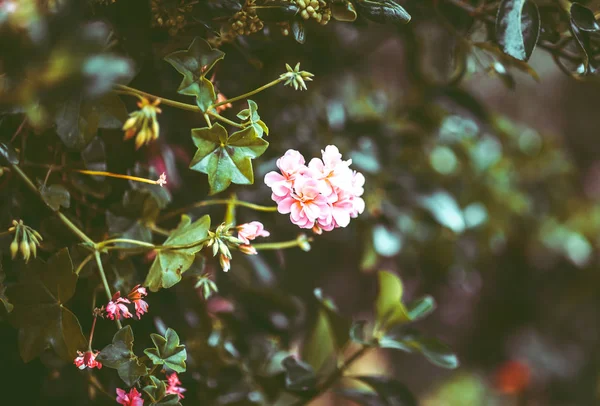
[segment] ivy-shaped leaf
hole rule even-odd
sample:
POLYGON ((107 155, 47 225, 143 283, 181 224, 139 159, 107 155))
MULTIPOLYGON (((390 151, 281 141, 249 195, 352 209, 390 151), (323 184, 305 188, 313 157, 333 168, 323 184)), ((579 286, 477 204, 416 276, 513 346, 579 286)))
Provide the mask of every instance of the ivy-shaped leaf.
POLYGON ((44 201, 52 210, 56 211, 60 210, 61 206, 66 208, 70 208, 70 194, 68 190, 63 186, 58 184, 52 184, 54 185, 40 187, 40 193, 44 201))
MULTIPOLYGON (((144 285, 154 292, 162 288, 170 288, 181 280, 182 274, 188 270, 194 262, 195 254, 203 248, 204 244, 199 244, 189 248, 173 250, 164 249, 158 251, 145 281, 144 285)), ((163 243, 163 246, 169 246, 184 245, 198 243, 207 238, 210 225, 210 217, 206 215, 192 223, 190 218, 186 215, 182 215, 181 220, 178 226, 163 243)))
POLYGON ((154 376, 150 374, 150 382, 148 385, 144 386, 142 390, 147 394, 151 403, 149 404, 152 406, 174 406, 181 405, 179 401, 179 396, 176 394, 166 394, 166 386, 165 382, 160 380, 154 376))
POLYGON ((213 48, 203 39, 196 37, 192 42, 187 50, 177 51, 166 56, 164 59, 174 67, 184 77, 178 89, 178 93, 185 95, 196 96, 197 104, 202 111, 206 111, 211 104, 216 100, 216 94, 211 81, 205 78, 206 75, 218 61, 224 58, 225 54, 221 51, 213 48))
POLYGON ((6 289, 6 288, 3 283, 5 278, 5 274, 0 263, 0 303, 2 303, 7 313, 9 313, 13 310, 14 306, 10 303, 8 298, 5 293, 6 289))
POLYGON ((359 11, 359 14, 374 22, 384 23, 407 24, 411 19, 410 14, 401 6, 393 0, 359 0, 355 3, 359 11))
POLYGON ((138 358, 133 352, 133 345, 134 337, 130 326, 126 326, 119 330, 114 336, 111 344, 107 346, 98 354, 97 359, 100 362, 106 367, 116 369, 121 379, 129 386, 134 385, 140 377, 148 374, 148 369, 138 358))
POLYGON ((13 310, 10 314, 11 320, 19 329, 19 351, 23 361, 28 362, 38 356, 47 348, 53 348, 60 357, 71 362, 75 357, 77 351, 86 347, 86 341, 77 317, 64 306, 74 294, 78 277, 73 271, 73 265, 67 248, 59 251, 45 263, 39 259, 35 259, 19 271, 19 283, 9 288, 7 294, 14 306, 13 310))
POLYGON ((539 11, 535 2, 528 0, 502 0, 499 7, 496 20, 496 38, 502 50, 507 54, 521 61, 527 61, 530 57, 537 43, 539 37, 541 24, 539 11))
POLYGON ((256 103, 251 100, 247 100, 249 108, 241 111, 236 116, 243 121, 251 124, 254 129, 259 137, 262 137, 264 133, 269 136, 269 130, 265 123, 261 120, 259 115, 257 111, 258 107, 256 103))
POLYGON ((190 169, 208 174, 211 196, 224 190, 232 183, 246 185, 254 183, 254 175, 251 160, 262 155, 270 144, 257 134, 253 127, 249 127, 228 136, 226 129, 218 123, 209 128, 192 129, 192 139, 198 149, 190 164, 190 169))
POLYGON ((176 332, 170 328, 168 328, 164 337, 157 334, 151 334, 151 338, 156 348, 150 348, 143 351, 155 365, 164 365, 168 368, 179 373, 186 371, 186 366, 185 362, 187 358, 187 353, 184 345, 180 345, 180 341, 176 332))

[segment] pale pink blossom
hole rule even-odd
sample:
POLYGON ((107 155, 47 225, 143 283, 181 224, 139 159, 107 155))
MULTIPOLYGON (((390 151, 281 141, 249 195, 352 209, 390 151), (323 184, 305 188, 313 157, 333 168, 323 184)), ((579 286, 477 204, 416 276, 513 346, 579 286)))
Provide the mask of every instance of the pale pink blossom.
POLYGON ((271 172, 265 176, 265 182, 272 190, 272 198, 278 205, 278 211, 283 214, 290 214, 291 222, 302 228, 312 228, 314 232, 318 234, 339 227, 345 227, 365 209, 365 204, 363 198, 365 178, 362 174, 351 169, 352 160, 343 160, 341 154, 336 146, 328 145, 322 152, 322 158, 313 158, 306 167, 303 155, 296 151, 290 150, 276 162, 281 173, 271 172))
POLYGON ((138 392, 136 388, 132 388, 127 394, 124 389, 116 388, 117 397, 116 402, 124 406, 143 406, 144 402, 141 396, 141 392, 138 392))
POLYGON ((264 229, 263 223, 256 221, 251 221, 253 222, 243 224, 236 227, 238 231, 238 239, 242 241, 245 244, 250 244, 250 240, 253 240, 258 237, 267 237, 271 234, 264 229))
POLYGON ((86 368, 96 368, 101 369, 103 365, 95 360, 99 352, 97 351, 93 352, 91 351, 87 351, 83 354, 81 351, 77 351, 78 356, 74 359, 74 363, 78 368, 82 370, 86 368))
POLYGON ((148 303, 141 299, 147 296, 147 292, 146 288, 138 284, 132 290, 128 295, 128 299, 134 304, 137 317, 139 318, 148 311, 148 303))
POLYGON ((127 307, 124 303, 132 303, 126 298, 120 297, 120 292, 116 292, 113 296, 112 300, 107 303, 105 310, 108 318, 112 320, 117 319, 118 321, 121 317, 128 318, 134 317, 129 311, 127 307))
POLYGON ((181 383, 176 372, 174 372, 167 376, 167 381, 168 385, 166 389, 166 393, 171 394, 176 394, 178 395, 180 399, 184 398, 183 391, 184 393, 187 389, 184 388, 178 385, 181 385, 181 383))

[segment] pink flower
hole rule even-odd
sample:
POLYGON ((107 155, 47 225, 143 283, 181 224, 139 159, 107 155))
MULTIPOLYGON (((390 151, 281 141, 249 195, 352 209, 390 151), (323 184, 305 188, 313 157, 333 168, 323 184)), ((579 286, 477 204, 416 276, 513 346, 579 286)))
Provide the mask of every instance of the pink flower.
POLYGON ((176 372, 174 372, 167 376, 168 385, 166 389, 166 393, 171 394, 176 394, 178 395, 180 399, 184 398, 183 391, 184 393, 187 389, 180 387, 181 383, 176 372))
POLYGON ((95 359, 99 352, 97 351, 93 352, 91 351, 87 351, 83 354, 81 351, 77 351, 78 356, 74 359, 74 363, 78 368, 82 370, 86 368, 95 368, 102 369, 102 364, 95 359))
POLYGON ((134 317, 129 311, 127 307, 124 303, 131 303, 128 299, 120 297, 120 292, 116 292, 113 296, 112 300, 108 302, 105 309, 107 314, 107 317, 112 320, 117 319, 118 321, 121 317, 128 318, 134 317))
POLYGON ((238 249, 243 253, 247 255, 255 255, 257 254, 257 250, 252 246, 247 244, 241 244, 243 245, 239 245, 238 249))
POLYGON ((252 222, 240 225, 236 227, 238 231, 238 238, 246 244, 250 244, 250 240, 253 240, 258 237, 267 237, 271 234, 265 230, 263 224, 257 221, 252 221, 252 222))
POLYGON ((364 192, 365 179, 362 174, 350 169, 351 160, 343 160, 338 148, 330 144, 322 151, 322 159, 314 158, 309 162, 308 166, 304 165, 304 158, 297 151, 289 150, 276 163, 282 173, 270 172, 265 177, 265 182, 272 190, 272 198, 278 205, 278 211, 283 214, 290 213, 291 222, 302 228, 311 228, 318 234, 339 227, 346 227, 350 222, 350 218, 355 218, 366 209, 364 201, 361 197, 364 192))
POLYGON ((138 392, 136 388, 132 388, 128 393, 123 390, 124 389, 116 388, 117 397, 116 402, 124 406, 143 406, 144 401, 141 396, 140 392, 138 392))
POLYGON ((146 288, 138 284, 132 290, 128 295, 128 299, 134 304, 137 317, 139 318, 148 311, 148 303, 141 299, 147 296, 147 292, 146 288))

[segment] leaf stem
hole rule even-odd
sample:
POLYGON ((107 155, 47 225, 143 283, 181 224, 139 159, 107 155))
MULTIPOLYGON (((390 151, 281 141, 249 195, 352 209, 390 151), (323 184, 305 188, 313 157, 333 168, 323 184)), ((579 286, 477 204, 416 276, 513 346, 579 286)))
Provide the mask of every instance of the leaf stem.
MULTIPOLYGON (((103 241, 97 244, 97 249, 100 251, 108 245, 113 244, 121 243, 125 243, 132 244, 147 248, 154 249, 157 247, 153 244, 137 240, 124 238, 114 238, 116 239, 111 239, 103 241)), ((112 247, 113 249, 118 247, 112 247)))
POLYGON ((114 91, 117 93, 135 96, 143 96, 147 98, 158 99, 160 100, 162 104, 168 105, 183 110, 195 112, 203 112, 198 106, 190 104, 179 102, 154 95, 140 90, 123 85, 116 84, 114 91))
POLYGON ((97 319, 97 315, 94 315, 93 323, 90 331, 90 335, 88 345, 88 349, 91 353, 92 351, 92 345, 95 328, 97 319))
MULTIPOLYGON (((109 285, 106 276, 102 263, 99 250, 95 248, 94 254, 101 278, 104 288, 108 298, 108 302, 112 300, 112 296, 111 294, 109 285)), ((116 324, 119 330, 123 327, 119 319, 115 319, 116 324)))
POLYGON ((257 211, 268 212, 273 212, 277 211, 277 206, 264 206, 255 204, 248 202, 238 200, 226 199, 216 199, 212 200, 208 200, 197 202, 193 204, 173 211, 165 214, 159 218, 159 221, 163 221, 173 217, 179 214, 184 213, 192 209, 214 205, 230 205, 246 207, 257 211))
POLYGON ((228 119, 213 111, 209 110, 204 114, 210 116, 225 123, 238 128, 245 128, 244 125, 235 122, 228 119))
MULTIPOLYGON (((295 247, 299 247, 303 243, 299 238, 295 238, 297 239, 287 241, 279 242, 266 243, 252 244, 252 246, 257 250, 271 250, 291 248, 295 247)), ((310 237, 307 241, 311 241, 310 237)))
POLYGON ((92 253, 87 256, 87 257, 83 259, 75 271, 76 274, 79 275, 81 271, 86 264, 93 259, 94 255, 93 253, 92 253))
POLYGON ((278 84, 286 79, 279 78, 272 81, 254 90, 236 97, 227 99, 221 102, 211 105, 208 110, 221 106, 225 104, 232 103, 249 97, 260 92, 278 84))

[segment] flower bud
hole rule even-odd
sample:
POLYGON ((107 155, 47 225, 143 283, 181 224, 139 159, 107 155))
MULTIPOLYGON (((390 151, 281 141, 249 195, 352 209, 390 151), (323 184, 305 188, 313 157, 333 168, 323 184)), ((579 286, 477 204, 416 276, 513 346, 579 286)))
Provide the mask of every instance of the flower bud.
POLYGON ((30 251, 29 242, 25 239, 23 239, 20 244, 20 251, 26 263, 27 263, 30 257, 30 251))
POLYGON ((10 245, 11 258, 14 260, 15 259, 19 248, 19 245, 15 238, 10 245))

